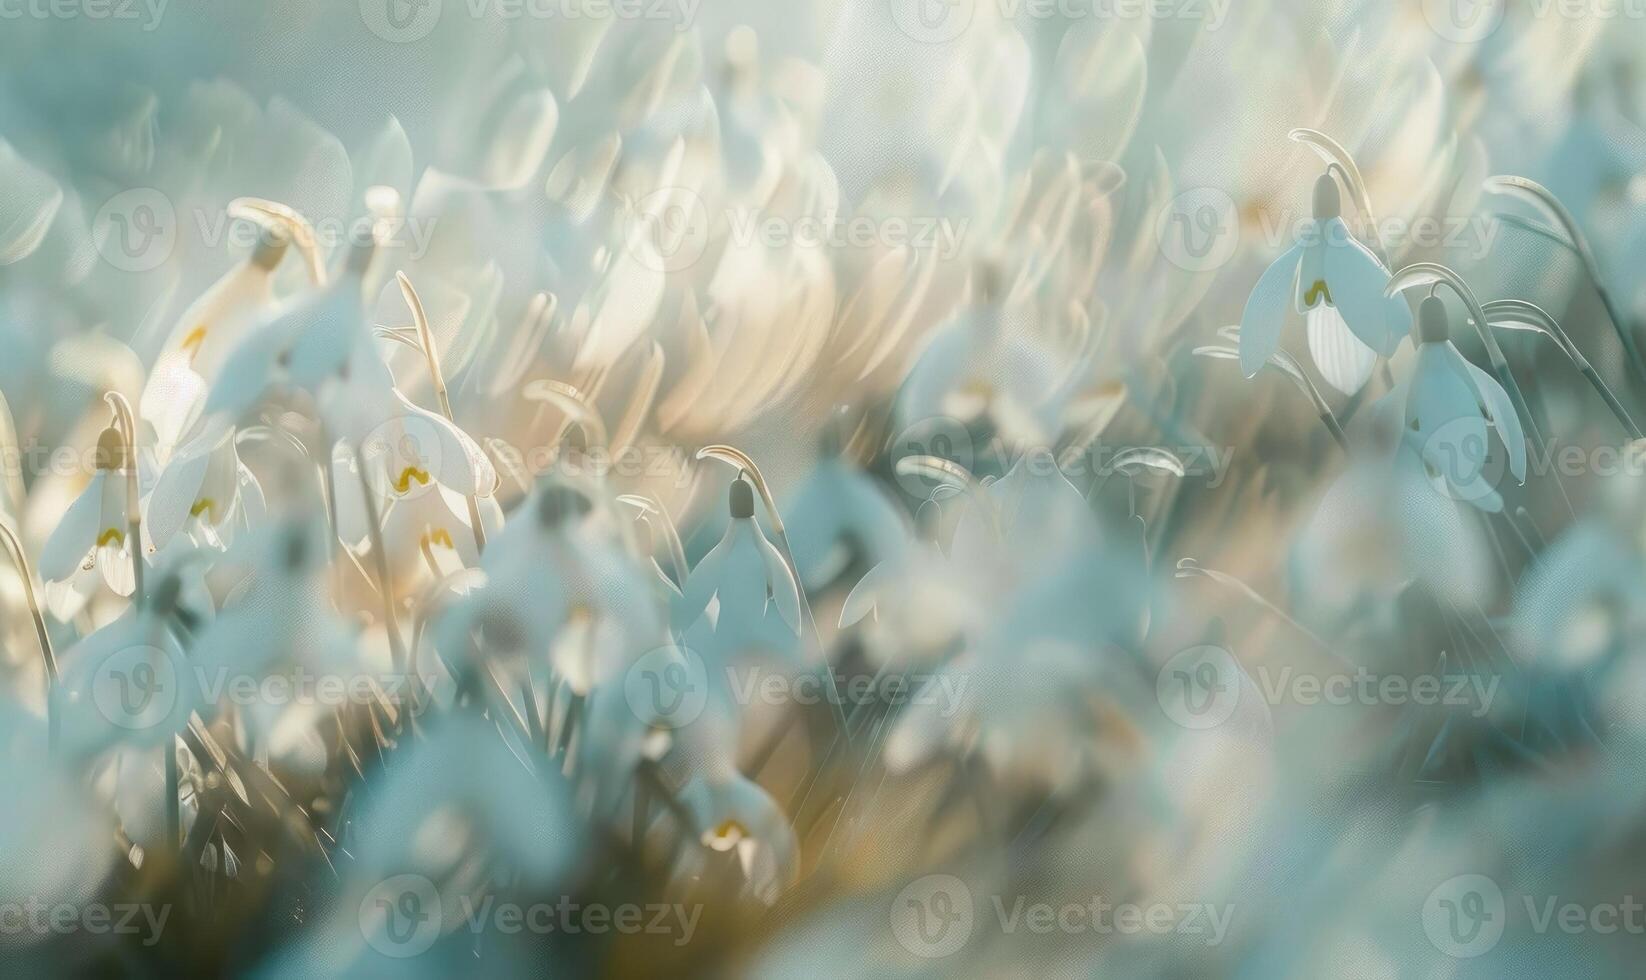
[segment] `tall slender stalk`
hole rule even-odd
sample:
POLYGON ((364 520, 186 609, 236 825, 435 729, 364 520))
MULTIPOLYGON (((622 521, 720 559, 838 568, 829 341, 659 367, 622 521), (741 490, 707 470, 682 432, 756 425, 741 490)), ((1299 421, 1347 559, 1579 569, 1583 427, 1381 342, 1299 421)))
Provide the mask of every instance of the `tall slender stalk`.
MULTIPOLYGON (((396 273, 397 282, 412 313, 419 337, 419 345, 424 354, 440 408, 446 419, 456 425, 436 344, 423 304, 404 271, 396 273)), ((473 492, 465 496, 477 553, 483 553, 486 545, 486 539, 477 498, 473 492)))
POLYGON ((1573 216, 1554 194, 1541 184, 1529 178, 1511 175, 1499 175, 1487 178, 1483 186, 1486 192, 1519 198, 1530 203, 1562 228, 1590 278, 1639 380, 1646 384, 1646 363, 1635 340, 1632 325, 1625 321, 1602 277, 1595 255, 1573 216))
POLYGON ((112 391, 105 394, 105 400, 114 411, 123 444, 120 468, 125 477, 125 495, 127 515, 127 530, 134 582, 133 602, 139 606, 143 605, 146 595, 144 586, 145 560, 143 555, 137 461, 137 446, 134 416, 128 401, 121 393, 112 391))
POLYGON ((34 573, 19 539, 7 521, 0 519, 0 542, 3 542, 22 582, 26 602, 29 607, 39 643, 46 679, 46 706, 48 730, 48 745, 55 749, 60 728, 60 721, 56 707, 57 690, 60 684, 60 674, 50 638, 33 583, 34 573))

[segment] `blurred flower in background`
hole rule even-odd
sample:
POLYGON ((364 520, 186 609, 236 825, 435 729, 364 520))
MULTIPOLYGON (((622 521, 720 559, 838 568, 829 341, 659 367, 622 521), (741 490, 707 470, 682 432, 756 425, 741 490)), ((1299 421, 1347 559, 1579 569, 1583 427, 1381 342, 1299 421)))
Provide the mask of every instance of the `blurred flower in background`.
POLYGON ((1646 283, 1646 6, 1629 3, 1222 0, 374 0, 212 5, 0 1, 0 749, 14 784, 0 810, 0 962, 19 975, 494 976, 1630 976, 1646 921, 1640 858, 1646 670, 1639 618, 1646 587, 1646 283))

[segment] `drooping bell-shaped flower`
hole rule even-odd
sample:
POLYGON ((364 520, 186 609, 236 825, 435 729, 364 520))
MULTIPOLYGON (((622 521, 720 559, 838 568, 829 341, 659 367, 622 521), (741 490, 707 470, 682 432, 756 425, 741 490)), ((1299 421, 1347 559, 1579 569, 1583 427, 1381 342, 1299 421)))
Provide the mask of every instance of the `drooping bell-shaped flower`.
POLYGON ((266 235, 246 260, 230 270, 184 310, 166 338, 143 391, 138 416, 152 428, 159 462, 163 465, 203 408, 207 393, 230 354, 256 322, 257 316, 273 302, 272 275, 288 248, 288 240, 282 235, 266 235))
POLYGON ((803 587, 818 588, 827 585, 856 554, 870 567, 895 558, 910 542, 906 522, 890 499, 876 484, 837 453, 829 449, 792 499, 786 524, 803 587))
POLYGON ((100 434, 95 456, 96 472, 62 518, 42 549, 39 572, 48 585, 67 582, 80 573, 98 569, 109 588, 123 596, 132 595, 135 585, 132 563, 133 543, 128 540, 129 526, 126 505, 126 471, 132 464, 118 429, 111 426, 100 434))
POLYGON ((63 699, 65 745, 72 751, 91 756, 119 745, 144 748, 166 745, 186 724, 190 714, 197 706, 199 688, 182 648, 167 621, 178 609, 182 584, 177 577, 169 575, 159 580, 148 603, 133 607, 65 652, 63 659, 63 699))
POLYGON ((1317 179, 1314 190, 1313 217, 1297 243, 1275 261, 1261 277, 1247 300, 1241 320, 1240 363, 1247 378, 1254 376, 1277 349, 1288 306, 1306 316, 1309 350, 1323 377, 1337 390, 1353 395, 1366 383, 1378 356, 1391 357, 1411 328, 1411 312, 1403 298, 1383 295, 1391 274, 1369 249, 1356 240, 1341 216, 1341 196, 1334 178, 1328 174, 1317 179))
POLYGON ((258 520, 264 512, 264 494, 255 476, 239 459, 234 430, 223 430, 214 444, 207 446, 204 439, 188 443, 169 462, 161 472, 146 501, 145 528, 153 546, 164 549, 180 531, 195 531, 204 544, 220 545, 230 540, 234 529, 258 520))
POLYGON ((754 652, 786 656, 794 649, 801 630, 798 588, 778 550, 767 540, 756 519, 752 486, 741 478, 733 482, 729 493, 730 521, 722 538, 690 573, 672 612, 673 625, 684 633, 689 647, 727 659, 754 652))
POLYGON ((1494 376, 1467 361, 1450 341, 1448 317, 1443 301, 1431 296, 1420 307, 1418 360, 1405 397, 1404 422, 1417 443, 1431 479, 1441 482, 1447 493, 1489 512, 1500 512, 1504 503, 1495 486, 1502 472, 1490 472, 1488 430, 1493 430, 1508 452, 1509 468, 1517 482, 1524 482, 1528 463, 1523 427, 1510 398, 1494 376))
MULTIPOLYGON (((495 652, 519 653, 538 659, 551 650, 560 634, 574 621, 603 624, 616 631, 599 649, 620 654, 651 649, 667 641, 666 625, 650 582, 640 565, 613 541, 585 495, 566 485, 547 484, 515 511, 509 522, 489 542, 480 566, 487 584, 451 607, 438 623, 435 637, 449 659, 465 659, 476 641, 495 652)), ((579 665, 557 664, 578 693, 627 667, 629 660, 619 656, 579 665)))

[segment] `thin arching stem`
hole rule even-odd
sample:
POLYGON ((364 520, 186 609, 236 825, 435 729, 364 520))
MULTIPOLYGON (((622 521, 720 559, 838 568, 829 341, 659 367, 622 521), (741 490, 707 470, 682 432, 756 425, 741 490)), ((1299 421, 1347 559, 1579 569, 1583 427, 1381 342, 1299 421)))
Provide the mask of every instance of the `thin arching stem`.
POLYGON ((1553 316, 1533 303, 1520 300, 1501 300, 1486 304, 1483 311, 1489 316, 1499 313, 1516 314, 1516 319, 1529 318, 1542 328, 1591 384, 1612 412, 1635 439, 1646 437, 1616 396, 1600 377, 1597 372, 1553 316))
POLYGON ((137 465, 137 448, 134 416, 128 401, 121 393, 112 391, 105 394, 105 400, 114 412, 123 444, 120 467, 125 476, 128 541, 130 548, 134 585, 133 602, 140 607, 145 599, 144 577, 145 565, 140 525, 141 521, 137 465))
POLYGON ((48 744, 55 747, 59 726, 58 714, 55 709, 56 691, 60 681, 58 665, 33 583, 34 573, 19 539, 6 521, 0 519, 0 542, 3 542, 22 582, 26 602, 29 607, 37 635, 47 682, 46 693, 46 705, 48 728, 48 744))
MULTIPOLYGON (((403 295, 411 310, 418 334, 420 347, 424 354, 442 414, 455 426, 456 421, 452 410, 436 344, 424 307, 415 289, 404 272, 397 272, 396 277, 403 295)), ((486 544, 486 539, 477 498, 474 493, 465 495, 473 534, 478 554, 483 554, 486 544)))

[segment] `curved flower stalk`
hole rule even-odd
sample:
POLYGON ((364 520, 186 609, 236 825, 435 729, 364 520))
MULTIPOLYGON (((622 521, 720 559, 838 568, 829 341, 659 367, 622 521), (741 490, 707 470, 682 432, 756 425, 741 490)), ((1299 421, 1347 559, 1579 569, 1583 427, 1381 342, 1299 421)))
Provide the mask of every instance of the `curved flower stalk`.
POLYGON ((1240 324, 1241 367, 1248 378, 1256 375, 1277 348, 1288 305, 1306 316, 1309 347, 1317 367, 1330 385, 1347 395, 1357 393, 1369 377, 1378 356, 1391 358, 1411 329, 1411 313, 1403 298, 1385 294, 1391 275, 1382 262, 1354 238, 1341 216, 1341 197, 1335 180, 1329 174, 1318 177, 1314 187, 1313 220, 1298 244, 1278 258, 1261 277, 1247 300, 1240 324))
POLYGON ((1487 178, 1483 185, 1485 192, 1515 197, 1526 201, 1564 230, 1570 245, 1575 250, 1598 294, 1638 379, 1646 383, 1646 365, 1635 339, 1633 324, 1624 319, 1602 277, 1598 263, 1588 242, 1571 213, 1546 187, 1528 178, 1517 176, 1500 175, 1487 178))
POLYGON ((6 519, 0 519, 0 543, 4 544, 23 587, 25 600, 31 614, 40 650, 46 683, 46 709, 48 724, 48 741, 55 748, 59 726, 55 704, 59 682, 59 669, 43 613, 38 601, 34 584, 34 571, 20 542, 6 519))
MULTIPOLYGON (((1290 379, 1311 403, 1321 421, 1341 449, 1347 450, 1348 446, 1346 436, 1337 418, 1315 385, 1302 371, 1293 358, 1283 350, 1278 350, 1265 362, 1290 379)), ((1219 360, 1240 360, 1239 341, 1239 329, 1237 324, 1221 335, 1237 346, 1205 345, 1194 348, 1191 354, 1219 360)))
POLYGON ((1466 361, 1450 341, 1448 318, 1443 301, 1431 295, 1420 306, 1418 361, 1405 398, 1404 419, 1427 467, 1436 478, 1444 481, 1454 495, 1492 513, 1501 511, 1503 502, 1486 470, 1488 448, 1487 431, 1490 426, 1508 451, 1510 471, 1518 482, 1524 483, 1528 464, 1525 437, 1518 414, 1507 393, 1490 374, 1466 361))
POLYGON ((1300 127, 1289 131, 1288 139, 1310 146, 1328 165, 1328 169, 1335 169, 1341 178, 1365 227, 1373 230, 1375 250, 1381 260, 1387 261, 1383 243, 1375 238, 1377 225, 1365 182, 1354 159, 1343 146, 1327 134, 1310 128, 1300 127))
POLYGON ((1492 319, 1492 326, 1510 329, 1528 329, 1550 338, 1573 363, 1595 389, 1604 402, 1635 440, 1646 436, 1588 360, 1576 346, 1554 317, 1533 303, 1520 300, 1499 300, 1486 303, 1482 311, 1492 319))

